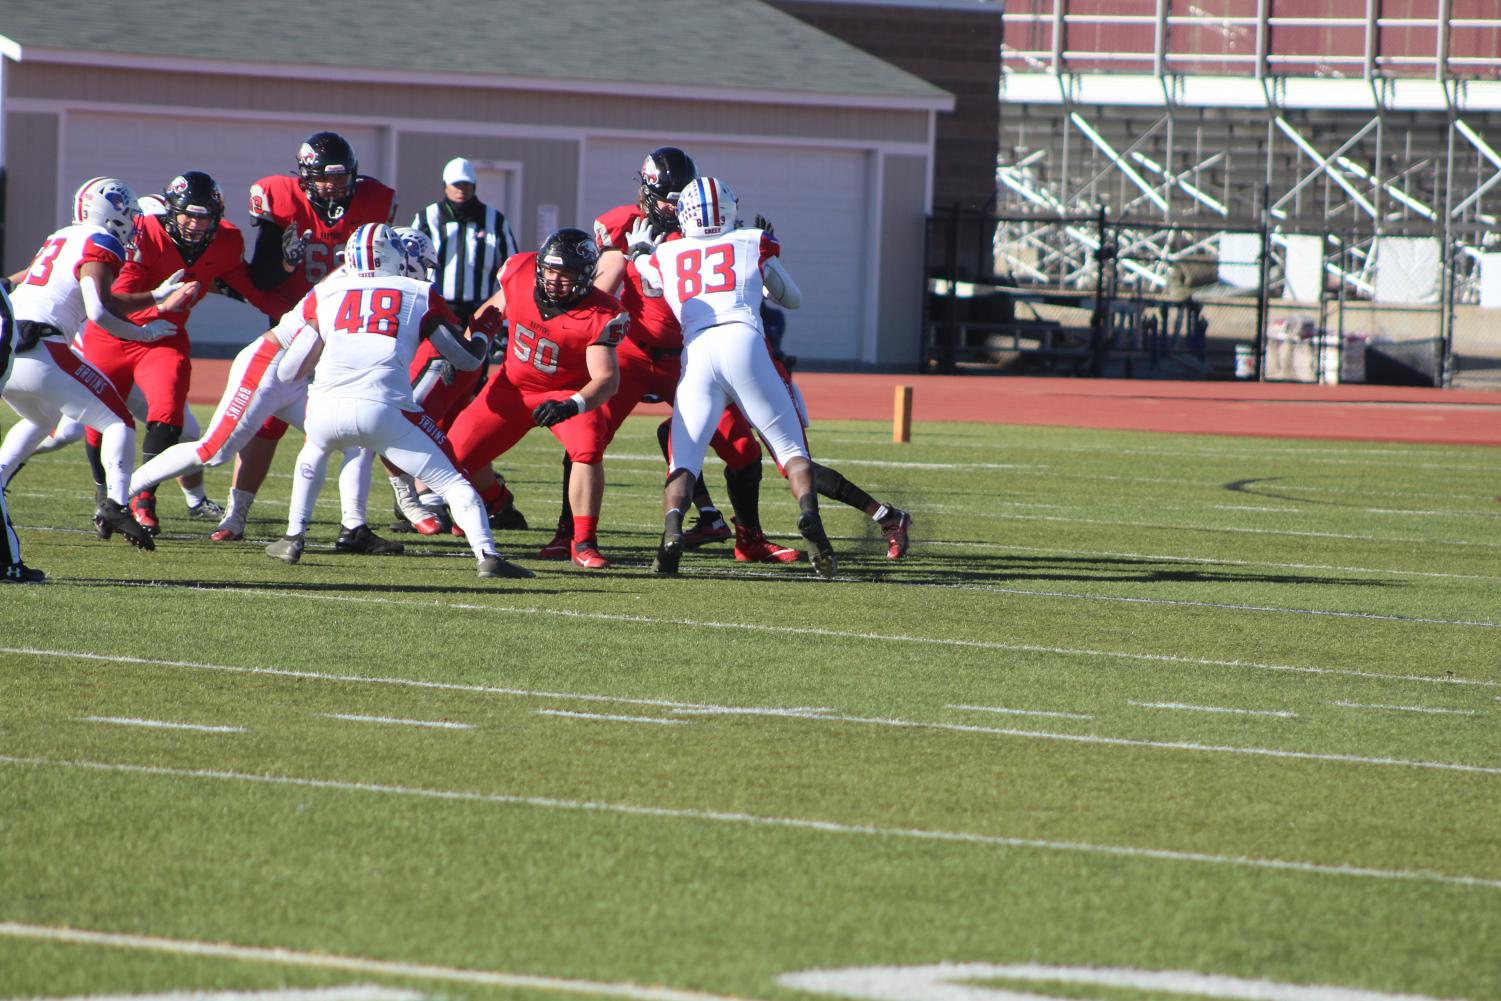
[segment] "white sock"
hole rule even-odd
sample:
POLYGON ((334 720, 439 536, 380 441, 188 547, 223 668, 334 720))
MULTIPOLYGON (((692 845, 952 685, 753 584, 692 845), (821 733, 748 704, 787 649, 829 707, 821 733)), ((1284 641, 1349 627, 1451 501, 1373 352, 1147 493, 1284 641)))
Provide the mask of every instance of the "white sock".
POLYGON ((195 507, 203 502, 206 498, 205 490, 201 482, 198 485, 191 487, 178 483, 181 488, 189 507, 195 507))
POLYGON ((255 500, 256 492, 238 489, 231 489, 228 509, 224 518, 224 523, 237 523, 242 525, 247 521, 249 511, 255 500))

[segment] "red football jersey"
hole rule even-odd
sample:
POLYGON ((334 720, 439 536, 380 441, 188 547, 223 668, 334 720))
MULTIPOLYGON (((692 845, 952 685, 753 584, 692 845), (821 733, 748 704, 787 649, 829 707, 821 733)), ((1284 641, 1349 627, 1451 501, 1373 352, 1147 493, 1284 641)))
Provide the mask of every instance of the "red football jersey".
POLYGON ((586 359, 587 347, 598 344, 614 347, 622 337, 627 321, 618 299, 593 287, 583 299, 561 312, 545 316, 536 299, 536 252, 510 256, 501 270, 500 283, 506 299, 505 314, 512 328, 504 370, 510 382, 523 392, 578 391, 590 381, 586 359))
MULTIPOLYGON (((243 258, 244 240, 239 229, 225 219, 220 221, 207 248, 188 266, 166 229, 160 216, 143 214, 139 221, 133 249, 112 286, 114 292, 122 294, 154 290, 179 269, 186 269, 181 281, 201 283, 199 299, 213 289, 216 280, 222 280, 263 312, 279 315, 294 305, 279 293, 266 293, 254 288, 243 258)), ((165 314, 154 305, 132 312, 127 319, 140 326, 158 318, 168 320, 184 333, 191 305, 165 314)), ((84 330, 108 334, 89 321, 84 330)))
MULTIPOLYGON (((618 298, 630 318, 627 336, 649 352, 654 350, 677 351, 683 347, 681 326, 670 308, 660 296, 652 297, 644 294, 641 277, 634 265, 628 262, 618 298)), ((602 253, 605 249, 626 250, 626 234, 643 214, 637 205, 620 205, 597 217, 594 223, 595 239, 602 253)), ((680 234, 674 233, 667 236, 668 240, 679 238, 680 234)))
POLYGON ((391 223, 396 209, 394 190, 373 178, 361 175, 357 179, 352 198, 341 216, 331 224, 325 223, 300 187, 298 177, 291 175, 276 175, 263 178, 250 187, 250 213, 253 219, 265 219, 284 230, 292 226, 299 233, 311 230, 301 268, 289 275, 277 292, 286 291, 296 300, 337 266, 337 258, 356 229, 366 223, 391 223))

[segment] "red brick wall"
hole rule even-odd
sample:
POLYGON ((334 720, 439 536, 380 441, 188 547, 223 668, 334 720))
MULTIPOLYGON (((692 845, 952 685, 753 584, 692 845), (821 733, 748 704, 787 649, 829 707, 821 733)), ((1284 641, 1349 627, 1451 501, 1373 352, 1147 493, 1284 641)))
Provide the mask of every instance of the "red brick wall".
POLYGON ((934 179, 934 212, 941 213, 953 204, 979 209, 991 201, 995 190, 995 168, 999 131, 999 91, 1002 24, 999 8, 991 5, 975 12, 895 6, 789 0, 767 0, 772 5, 837 38, 866 51, 955 95, 955 111, 938 115, 936 126, 936 155, 934 179))

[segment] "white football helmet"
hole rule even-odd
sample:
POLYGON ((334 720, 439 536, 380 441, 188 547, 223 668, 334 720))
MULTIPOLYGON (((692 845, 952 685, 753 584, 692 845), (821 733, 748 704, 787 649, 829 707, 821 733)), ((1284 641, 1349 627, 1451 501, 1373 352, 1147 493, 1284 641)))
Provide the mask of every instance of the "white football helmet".
POLYGON ((408 267, 406 248, 391 227, 385 224, 372 223, 360 226, 348 240, 345 250, 345 265, 352 272, 367 276, 379 275, 406 276, 408 267))
POLYGON ((399 227, 394 229, 394 233, 404 246, 407 256, 407 276, 428 281, 434 281, 438 264, 436 248, 429 236, 421 230, 413 227, 399 227))
POLYGON ((735 194, 724 182, 712 177, 699 177, 689 183, 681 192, 677 206, 677 218, 683 234, 689 237, 711 237, 729 232, 737 227, 738 204, 735 194))
POLYGON ((132 242, 138 211, 136 207, 136 195, 128 185, 116 178, 96 177, 84 183, 76 193, 73 205, 73 220, 75 224, 91 224, 105 229, 127 246, 132 242))

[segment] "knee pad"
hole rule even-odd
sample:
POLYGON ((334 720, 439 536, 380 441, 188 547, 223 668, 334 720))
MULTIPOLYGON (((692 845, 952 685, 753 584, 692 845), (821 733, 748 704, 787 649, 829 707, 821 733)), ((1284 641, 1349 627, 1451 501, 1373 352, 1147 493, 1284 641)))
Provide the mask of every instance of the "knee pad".
POLYGON ((181 436, 182 427, 161 422, 152 421, 147 423, 145 435, 142 444, 142 451, 144 455, 154 455, 159 454, 167 448, 177 443, 181 436))

